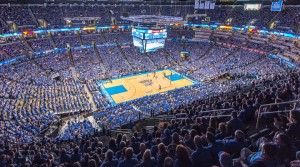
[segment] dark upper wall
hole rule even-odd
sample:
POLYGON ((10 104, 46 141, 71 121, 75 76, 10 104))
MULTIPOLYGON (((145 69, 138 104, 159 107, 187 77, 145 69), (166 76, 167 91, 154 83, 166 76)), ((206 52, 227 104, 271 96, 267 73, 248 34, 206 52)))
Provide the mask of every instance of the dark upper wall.
MULTIPOLYGON (((105 1, 97 0, 1 0, 0 3, 5 3, 24 4, 34 4, 53 3, 97 3, 101 4, 104 3, 108 3, 112 4, 117 3, 141 3, 143 2, 136 2, 128 0, 127 2, 125 1, 127 0, 109 0, 105 1)), ((171 0, 144 0, 145 3, 155 4, 160 5, 160 4, 164 5, 171 4, 171 0)), ((172 0, 173 2, 176 1, 176 3, 181 4, 188 4, 192 5, 194 4, 194 0, 172 0)), ((234 4, 232 3, 236 0, 214 0, 212 1, 216 1, 217 4, 234 4)), ((248 1, 261 3, 263 0, 250 0, 248 1)), ((264 5, 265 4, 270 4, 270 1, 272 0, 264 0, 264 5)), ((234 3, 237 4, 241 4, 244 2, 237 2, 239 3, 234 3)), ((296 1, 298 1, 299 0, 294 0, 296 1)), ((289 0, 292 1, 294 1, 293 0, 289 0)))
MULTIPOLYGON (((14 4, 33 4, 54 3, 83 3, 92 4, 96 3, 101 4, 112 4, 119 3, 134 4, 138 4, 145 3, 155 5, 169 5, 173 4, 190 5, 194 5, 194 0, 172 0, 172 4, 170 0, 143 0, 143 2, 137 2, 130 0, 126 1, 126 0, 98 0, 0 0, 0 4, 5 4, 9 3, 14 4)), ((215 1, 217 5, 233 5, 231 4, 240 5, 246 3, 261 3, 266 5, 270 5, 272 1, 277 1, 275 0, 226 0, 213 0, 211 1, 215 1)), ((284 0, 284 4, 289 5, 300 5, 300 0, 284 0)))

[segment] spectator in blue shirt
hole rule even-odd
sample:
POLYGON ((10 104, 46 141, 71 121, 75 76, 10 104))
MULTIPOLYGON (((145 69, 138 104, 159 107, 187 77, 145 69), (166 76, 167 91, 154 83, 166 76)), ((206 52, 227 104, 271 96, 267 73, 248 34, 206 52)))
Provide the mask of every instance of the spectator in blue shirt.
POLYGON ((192 167, 192 161, 191 161, 188 153, 186 149, 183 145, 178 145, 176 148, 176 159, 174 161, 174 167, 192 167))
POLYGON ((251 151, 247 148, 243 148, 241 151, 241 157, 240 157, 242 164, 250 165, 259 161, 263 162, 267 167, 274 167, 279 165, 278 160, 277 153, 277 149, 275 144, 269 143, 264 143, 262 147, 262 151, 257 152, 253 152, 251 151))
POLYGON ((192 162, 193 166, 194 167, 199 167, 197 166, 206 167, 211 167, 213 163, 213 159, 211 154, 208 148, 204 147, 203 146, 204 141, 203 140, 200 136, 196 135, 194 138, 194 144, 195 144, 197 149, 196 150, 192 152, 191 157, 192 162))
POLYGON ((243 121, 238 118, 237 116, 237 112, 235 111, 234 110, 231 114, 232 117, 231 118, 227 123, 227 124, 231 124, 231 125, 233 129, 233 131, 238 130, 244 130, 244 125, 243 121))
POLYGON ((171 132, 169 129, 165 129, 164 132, 164 138, 163 136, 162 141, 166 147, 167 146, 170 144, 171 144, 172 141, 171 132))
POLYGON ((245 147, 246 147, 245 135, 244 134, 241 130, 237 130, 235 131, 235 135, 234 139, 224 140, 225 148, 226 152, 227 152, 232 155, 240 155, 240 150, 245 147))
POLYGON ((156 162, 155 159, 151 156, 151 152, 148 148, 144 153, 142 158, 142 162, 138 165, 136 166, 139 167, 154 167, 156 166, 156 162))
POLYGON ((81 160, 81 154, 79 152, 79 147, 78 146, 76 147, 75 148, 72 155, 71 156, 70 161, 72 165, 73 163, 81 160))
POLYGON ((164 163, 166 157, 168 157, 168 153, 164 144, 162 143, 161 142, 158 146, 157 161, 157 163, 158 167, 163 167, 164 163))
POLYGON ((219 125, 218 130, 219 128, 219 134, 218 132, 215 136, 216 140, 222 140, 226 137, 228 136, 227 131, 226 125, 223 123, 219 123, 219 125))
POLYGON ((220 153, 219 151, 218 157, 219 155, 219 160, 221 167, 233 167, 233 161, 231 155, 226 152, 221 151, 220 153))
POLYGON ((197 135, 197 131, 193 129, 192 129, 190 133, 190 135, 188 139, 184 141, 184 144, 190 148, 190 149, 195 150, 196 148, 196 147, 193 140, 195 139, 193 138, 197 135))
POLYGON ((61 165, 63 163, 69 163, 70 161, 70 155, 67 154, 65 149, 63 149, 62 148, 60 157, 60 161, 61 165))
POLYGON ((117 167, 119 162, 117 161, 119 160, 113 159, 113 154, 114 154, 112 150, 108 150, 105 155, 105 159, 101 166, 102 167, 117 167))
POLYGON ((207 147, 211 154, 212 155, 214 164, 217 163, 218 163, 218 154, 220 151, 224 151, 225 147, 223 141, 219 140, 215 140, 215 138, 214 134, 213 134, 209 132, 207 132, 206 135, 206 139, 208 143, 208 147, 207 147))
POLYGON ((130 143, 129 147, 132 147, 134 151, 134 154, 138 154, 139 153, 139 149, 140 143, 136 141, 136 139, 133 135, 131 138, 131 145, 130 143))
POLYGON ((161 140, 162 139, 158 138, 156 140, 155 146, 154 144, 151 148, 151 153, 153 157, 156 157, 157 155, 158 150, 158 146, 161 142, 161 140))
POLYGON ((146 145, 143 143, 141 143, 139 149, 140 151, 137 155, 137 159, 140 160, 141 160, 144 153, 146 149, 146 145))
POLYGON ((133 158, 133 149, 130 147, 128 147, 125 151, 125 160, 121 161, 118 166, 119 167, 133 167, 138 164, 138 160, 135 158, 133 158))

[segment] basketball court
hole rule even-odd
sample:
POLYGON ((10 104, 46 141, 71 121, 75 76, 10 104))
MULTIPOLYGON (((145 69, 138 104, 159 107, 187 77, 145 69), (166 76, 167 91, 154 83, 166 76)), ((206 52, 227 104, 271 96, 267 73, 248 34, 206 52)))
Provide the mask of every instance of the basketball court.
POLYGON ((112 104, 116 104, 128 101, 147 96, 172 90, 183 87, 192 85, 196 83, 196 82, 190 79, 185 76, 180 74, 173 70, 168 69, 166 70, 161 70, 153 72, 149 72, 126 76, 121 77, 110 80, 104 80, 98 83, 101 88, 102 92, 105 96, 112 104))

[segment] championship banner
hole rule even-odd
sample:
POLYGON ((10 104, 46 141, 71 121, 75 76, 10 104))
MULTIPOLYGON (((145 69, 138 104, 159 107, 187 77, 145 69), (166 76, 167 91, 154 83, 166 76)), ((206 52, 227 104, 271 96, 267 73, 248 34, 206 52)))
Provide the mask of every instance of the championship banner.
POLYGON ((194 9, 200 9, 200 0, 195 0, 195 4, 194 9))
POLYGON ((210 5, 210 1, 205 1, 205 4, 204 9, 209 9, 210 5))
POLYGON ((210 9, 214 9, 215 7, 215 3, 211 2, 213 3, 210 3, 210 9))
POLYGON ((200 1, 200 7, 198 8, 203 9, 204 9, 204 3, 201 3, 200 1))
POLYGON ((281 11, 283 3, 283 0, 279 0, 278 2, 272 2, 271 7, 271 11, 281 11))

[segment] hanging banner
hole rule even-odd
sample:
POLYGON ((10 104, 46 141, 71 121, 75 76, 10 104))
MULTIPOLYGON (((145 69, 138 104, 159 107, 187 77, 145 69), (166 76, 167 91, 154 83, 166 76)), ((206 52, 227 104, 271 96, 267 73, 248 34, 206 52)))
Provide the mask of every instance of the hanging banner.
POLYGON ((271 11, 281 11, 283 3, 283 0, 279 0, 278 2, 272 2, 271 7, 271 11))
POLYGON ((205 9, 209 9, 210 5, 210 1, 205 1, 205 9))
POLYGON ((200 1, 200 7, 198 8, 203 9, 204 9, 204 3, 201 3, 200 1))
POLYGON ((200 0, 195 0, 195 4, 194 9, 200 9, 200 0))
POLYGON ((215 3, 211 2, 213 3, 210 3, 210 9, 215 9, 215 3))

